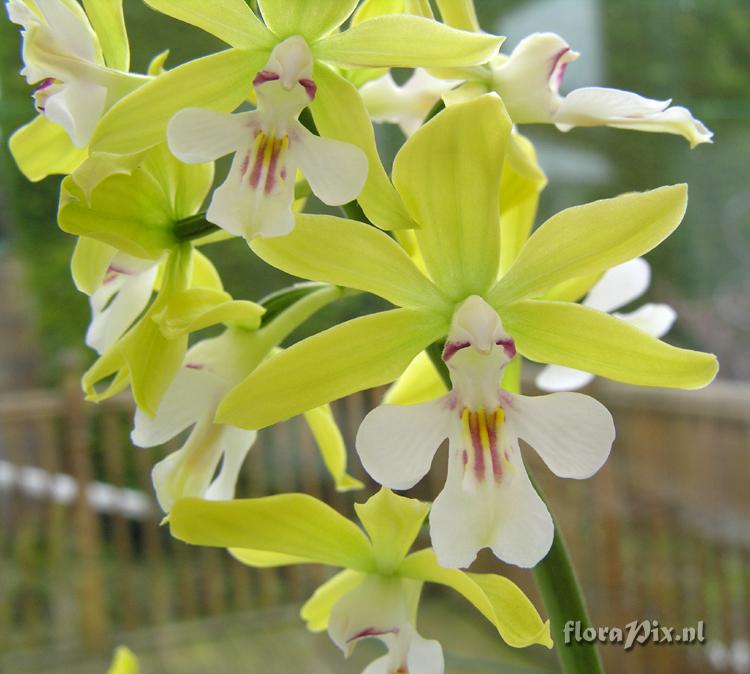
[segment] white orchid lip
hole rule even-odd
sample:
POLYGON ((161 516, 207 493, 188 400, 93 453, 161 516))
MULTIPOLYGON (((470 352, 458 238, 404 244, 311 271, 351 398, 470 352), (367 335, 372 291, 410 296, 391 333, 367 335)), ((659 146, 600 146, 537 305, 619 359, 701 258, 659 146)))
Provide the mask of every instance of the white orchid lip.
POLYGON ((448 474, 445 487, 433 504, 430 515, 431 542, 441 566, 467 567, 480 549, 488 546, 499 559, 524 567, 534 566, 550 549, 554 528, 549 512, 531 484, 521 456, 519 440, 526 440, 557 476, 581 479, 593 475, 607 459, 615 435, 611 414, 593 398, 576 393, 559 393, 537 397, 517 395, 501 389, 502 373, 515 355, 515 342, 506 332, 497 313, 482 297, 470 296, 455 310, 443 356, 451 377, 452 391, 438 399, 412 405, 381 405, 366 416, 357 434, 356 447, 365 468, 379 483, 394 489, 412 488, 428 471, 435 453, 446 437, 449 442, 448 474))

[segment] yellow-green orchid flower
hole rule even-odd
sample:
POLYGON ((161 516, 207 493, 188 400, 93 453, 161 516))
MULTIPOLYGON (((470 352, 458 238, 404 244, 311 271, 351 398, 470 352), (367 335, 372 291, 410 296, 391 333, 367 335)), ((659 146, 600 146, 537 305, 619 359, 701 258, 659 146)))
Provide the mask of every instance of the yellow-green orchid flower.
POLYGON ((568 302, 538 300, 547 290, 567 280, 594 275, 651 250, 678 226, 687 204, 684 184, 640 193, 631 193, 564 210, 547 221, 524 243, 509 269, 498 279, 501 240, 498 208, 502 166, 511 125, 498 96, 491 94, 449 108, 419 130, 402 148, 394 164, 394 182, 420 227, 415 233, 427 272, 423 273, 395 241, 367 225, 332 216, 298 215, 295 231, 283 239, 254 241, 253 250, 273 265, 293 274, 377 294, 401 308, 356 319, 300 342, 262 366, 228 396, 218 414, 228 422, 258 428, 361 389, 381 385, 396 378, 416 354, 427 345, 447 335, 455 310, 468 298, 477 294, 496 310, 519 352, 532 360, 565 364, 630 384, 684 388, 702 387, 714 377, 718 365, 712 355, 668 346, 603 313, 568 302))
POLYGON ((211 161, 231 152, 235 155, 226 181, 214 192, 206 214, 206 219, 233 234, 243 236, 249 241, 256 236, 283 236, 294 227, 293 204, 296 173, 298 168, 306 179, 313 193, 328 205, 339 206, 355 199, 361 190, 367 175, 368 161, 363 151, 355 145, 317 136, 306 129, 297 119, 301 111, 316 97, 316 86, 312 78, 313 55, 302 37, 293 35, 274 47, 268 62, 253 80, 258 106, 256 111, 230 114, 194 108, 183 109, 172 118, 167 129, 168 145, 176 157, 190 164, 211 161))
POLYGON ((122 158, 96 153, 62 183, 58 220, 62 230, 82 237, 72 261, 73 275, 79 288, 92 297, 93 320, 88 340, 102 355, 84 376, 83 384, 89 398, 97 401, 121 391, 130 383, 137 405, 153 416, 160 400, 184 359, 189 332, 231 320, 255 328, 264 310, 255 303, 232 299, 222 288, 221 280, 211 264, 188 243, 182 243, 175 225, 197 213, 212 183, 213 165, 187 166, 173 157, 163 143, 138 156, 122 158), (113 374, 117 374, 103 391, 97 391, 95 385, 113 374), (154 289, 159 289, 155 300, 146 308, 154 289))
POLYGON ((393 381, 422 348, 448 335, 443 357, 450 369, 453 389, 447 397, 413 409, 380 408, 365 422, 358 436, 358 450, 368 472, 387 486, 404 489, 424 476, 442 439, 451 438, 451 467, 446 488, 431 514, 433 545, 443 565, 469 565, 478 550, 488 544, 498 556, 517 565, 532 566, 543 557, 552 541, 552 524, 547 510, 528 481, 518 448, 518 438, 526 439, 558 476, 581 478, 591 476, 606 460, 614 435, 610 414, 590 397, 568 393, 528 399, 500 389, 501 376, 517 352, 531 360, 564 365, 632 384, 689 388, 707 385, 718 368, 713 355, 672 347, 606 313, 570 302, 544 299, 545 293, 571 279, 594 277, 653 248, 678 226, 687 204, 683 185, 624 195, 565 210, 548 220, 527 240, 499 280, 501 238, 498 209, 501 175, 511 124, 498 97, 492 94, 448 108, 419 130, 402 148, 394 164, 394 182, 419 227, 415 232, 426 275, 390 237, 363 224, 327 216, 300 215, 294 232, 286 239, 257 241, 252 245, 258 255, 287 272, 376 293, 401 308, 355 319, 297 344, 261 366, 226 396, 217 413, 219 421, 256 429, 350 393, 393 381))
POLYGON ((429 548, 408 555, 430 506, 383 489, 355 509, 365 531, 319 500, 305 494, 285 494, 262 498, 217 503, 189 498, 176 503, 169 518, 173 536, 192 544, 225 547, 239 560, 249 565, 264 567, 316 562, 345 569, 319 588, 300 611, 312 631, 328 630, 331 639, 348 655, 361 639, 373 637, 383 640, 390 652, 364 671, 394 674, 405 671, 415 674, 433 674, 442 671, 442 650, 437 642, 424 639, 415 631, 420 588, 425 581, 453 588, 477 608, 511 647, 525 647, 534 643, 552 647, 549 628, 520 589, 508 579, 494 574, 477 574, 441 568, 429 548))
POLYGON ((19 167, 29 179, 35 181, 53 173, 70 173, 86 156, 86 146, 100 118, 117 101, 147 81, 147 77, 128 73, 129 61, 129 47, 123 19, 121 0, 109 3, 86 1, 83 8, 76 0, 8 0, 6 6, 10 20, 22 27, 24 68, 21 72, 30 84, 35 84, 34 99, 39 116, 14 134, 10 141, 11 151, 19 167))
POLYGON ((289 38, 297 37, 304 41, 313 56, 312 82, 317 90, 310 109, 321 136, 357 145, 365 152, 369 165, 367 179, 358 201, 373 222, 401 228, 414 226, 393 188, 380 162, 370 121, 355 87, 335 71, 336 67, 460 66, 485 62, 497 52, 501 38, 453 29, 428 19, 414 16, 381 16, 338 30, 356 8, 357 0, 330 0, 311 11, 305 0, 265 0, 259 3, 263 21, 258 18, 243 0, 149 0, 148 5, 159 11, 206 30, 230 45, 231 49, 188 62, 158 77, 115 106, 102 120, 92 140, 93 150, 121 154, 137 152, 164 140, 168 123, 181 109, 194 107, 226 112, 232 111, 246 100, 253 81, 268 61, 275 47, 289 38))
POLYGON ((140 669, 137 657, 131 650, 124 646, 120 646, 115 651, 112 663, 106 674, 139 674, 140 669))
MULTIPOLYGON (((182 448, 170 454, 153 467, 152 477, 158 500, 163 510, 169 512, 178 499, 191 496, 217 500, 233 499, 240 468, 257 435, 255 431, 214 423, 215 412, 222 397, 273 352, 288 335, 318 310, 341 296, 341 289, 324 285, 295 303, 261 327, 250 329, 232 323, 220 336, 200 341, 189 349, 180 368, 164 394, 153 418, 137 407, 131 438, 135 446, 148 447, 160 445, 193 427, 182 448), (214 478, 219 462, 222 468, 214 478)), ((346 473, 346 447, 328 405, 306 412, 305 417, 317 441, 327 466, 340 492, 363 486, 346 473)), ((182 331, 182 325, 165 316, 161 321, 162 332, 182 331)), ((166 311, 179 317, 185 312, 174 299, 166 311)))

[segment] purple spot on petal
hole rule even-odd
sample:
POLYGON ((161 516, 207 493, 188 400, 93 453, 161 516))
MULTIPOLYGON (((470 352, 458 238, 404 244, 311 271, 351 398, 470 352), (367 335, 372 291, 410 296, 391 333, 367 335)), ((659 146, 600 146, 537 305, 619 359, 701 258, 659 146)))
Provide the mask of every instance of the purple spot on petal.
POLYGON ((506 356, 511 360, 517 353, 514 340, 510 338, 508 339, 503 339, 497 340, 496 344, 502 347, 504 351, 506 356))
POLYGON ((302 85, 311 101, 315 99, 317 88, 316 83, 310 79, 304 78, 299 80, 299 84, 302 85))
POLYGON ((399 629, 395 627, 390 629, 384 630, 379 630, 373 627, 369 627, 359 632, 348 639, 347 642, 348 643, 361 638, 373 637, 382 636, 388 634, 399 634, 399 629))
POLYGON ((455 355, 456 352, 471 345, 470 342, 466 341, 462 342, 450 341, 448 343, 447 341, 443 350, 442 357, 443 361, 446 362, 455 355))
POLYGON ((203 364, 190 362, 185 364, 185 367, 191 369, 198 370, 200 370, 204 369, 205 365, 203 364))
POLYGON ((568 63, 560 63, 560 61, 564 55, 570 51, 570 47, 565 47, 555 54, 551 60, 552 62, 552 66, 549 72, 548 77, 550 84, 556 92, 559 88, 563 79, 568 63))
POLYGON ((263 84, 267 82, 279 80, 280 78, 279 74, 266 70, 260 70, 257 74, 253 81, 253 86, 258 86, 263 84))

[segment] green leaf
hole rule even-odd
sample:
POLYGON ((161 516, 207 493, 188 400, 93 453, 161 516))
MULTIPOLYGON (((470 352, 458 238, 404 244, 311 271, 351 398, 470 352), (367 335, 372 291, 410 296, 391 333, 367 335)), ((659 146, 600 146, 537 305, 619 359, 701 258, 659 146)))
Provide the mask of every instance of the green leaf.
POLYGON ((351 15, 355 8, 358 0, 316 0, 315 5, 312 9, 309 0, 259 0, 258 4, 264 19, 268 26, 280 40, 295 35, 300 35, 311 43, 334 30, 339 26, 351 15))
POLYGON ((444 317, 418 310, 398 309, 353 319, 299 342, 262 364, 224 398, 217 412, 217 421, 249 429, 258 429, 304 412, 352 393, 388 383, 398 377, 415 355, 447 330, 447 321, 444 317))
POLYGON ((126 30, 123 12, 123 0, 83 0, 83 6, 94 30, 99 40, 106 65, 115 70, 128 71, 130 64, 130 54, 128 38, 126 30))
POLYGON ((118 250, 108 245, 87 237, 80 237, 77 242, 71 260, 71 271, 76 288, 89 296, 100 286, 110 264, 118 250))
POLYGON ((305 412, 304 416, 318 446, 325 465, 333 479, 337 490, 341 492, 357 489, 361 489, 364 485, 358 480, 349 475, 346 471, 347 463, 347 454, 345 442, 338 425, 329 406, 325 405, 305 412))
POLYGON ((254 240, 250 246, 258 256, 273 266, 295 276, 334 284, 377 294, 399 307, 429 307, 438 310, 450 308, 438 290, 418 269, 403 249, 390 237, 377 229, 362 223, 327 215, 303 215, 296 215, 295 229, 288 236, 254 240))
POLYGON ((412 546, 429 511, 430 505, 417 500, 396 495, 387 488, 382 488, 365 503, 354 503, 355 510, 373 545, 373 549, 379 572, 385 575, 392 573, 404 559, 412 546))
POLYGON ((550 218, 535 231, 523 247, 513 265, 490 292, 487 299, 496 308, 524 298, 539 296, 552 287, 569 279, 598 273, 650 251, 676 229, 684 214, 687 203, 687 185, 679 184, 640 193, 629 193, 564 210, 550 218))
POLYGON ((409 216, 400 197, 394 188, 384 169, 376 146, 373 128, 369 115, 357 90, 352 84, 324 64, 315 64, 314 75, 318 87, 317 94, 310 107, 319 135, 354 144, 364 151, 368 159, 368 173, 366 182, 358 198, 358 202, 370 220, 382 229, 397 229, 412 228, 417 225, 409 216))
POLYGON ((320 632, 327 629, 331 610, 337 601, 360 585, 366 577, 361 573, 347 569, 336 574, 317 589, 311 597, 302 607, 300 614, 305 621, 309 630, 313 632, 320 632))
POLYGON ((338 33, 333 34, 321 40, 312 47, 318 59, 349 67, 438 67, 443 66, 458 67, 484 63, 496 54, 504 39, 483 33, 472 33, 454 29, 427 18, 402 15, 385 15, 369 19, 338 33))
POLYGON ((172 533, 176 538, 192 544, 217 547, 240 548, 278 553, 312 560, 316 562, 368 572, 373 566, 371 545, 361 529, 323 502, 304 494, 283 494, 262 498, 215 502, 192 498, 179 500, 172 509, 169 520, 172 533))
POLYGON ((548 622, 543 622, 533 605, 520 588, 507 578, 492 574, 469 574, 457 569, 448 569, 440 566, 431 548, 413 554, 406 558, 399 568, 397 573, 401 576, 448 586, 458 592, 480 611, 496 628, 503 640, 512 647, 524 647, 534 644, 539 644, 552 647, 548 622))
POLYGON ((255 74, 263 67, 268 55, 266 51, 253 51, 233 48, 188 62, 151 80, 118 102, 103 116, 94 133, 90 143, 92 150, 122 154, 129 154, 138 152, 165 141, 167 124, 178 111, 187 107, 196 107, 220 111, 232 111, 248 97, 255 74))
POLYGON ((50 175, 71 173, 88 157, 88 148, 76 148, 63 127, 48 120, 42 115, 38 115, 32 121, 16 130, 9 139, 9 149, 20 171, 32 182, 37 182, 50 175))
POLYGON ((673 347, 653 337, 622 320, 596 310, 574 303, 528 300, 518 302, 503 308, 500 314, 504 327, 513 337, 519 352, 531 360, 562 365, 634 385, 692 389, 703 387, 713 380, 718 370, 718 364, 715 355, 673 347))
POLYGON ((277 40, 256 16, 244 0, 145 0, 146 4, 156 10, 181 21, 191 24, 215 36, 233 47, 272 50, 277 40))
POLYGON ((400 150, 394 162, 393 180, 410 213, 421 227, 415 233, 427 268, 436 285, 450 297, 457 301, 473 294, 482 295, 493 285, 497 277, 499 260, 499 193, 503 160, 512 124, 499 98, 492 93, 469 102, 450 106, 418 130, 400 150))

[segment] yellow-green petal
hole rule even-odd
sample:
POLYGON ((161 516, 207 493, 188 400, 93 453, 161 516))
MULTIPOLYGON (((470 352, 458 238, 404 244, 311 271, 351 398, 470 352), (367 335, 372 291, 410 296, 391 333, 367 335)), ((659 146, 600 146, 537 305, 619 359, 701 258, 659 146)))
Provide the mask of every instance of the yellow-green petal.
POLYGON ((316 125, 321 136, 327 137, 354 144, 364 151, 368 159, 368 173, 366 182, 357 200, 367 216, 373 223, 384 229, 400 229, 416 227, 416 223, 408 215, 401 199, 384 170, 376 145, 372 122, 357 89, 348 81, 328 67, 318 63, 313 70, 318 87, 317 94, 310 107, 316 125))
POLYGON ((264 310, 262 306, 246 300, 234 300, 227 292, 204 288, 196 287, 184 290, 174 295, 163 310, 153 315, 153 319, 157 322, 164 337, 172 339, 221 323, 241 326, 246 329, 253 330, 259 327, 264 310))
POLYGON ((331 610, 337 601, 361 584, 366 576, 359 572, 347 569, 338 573, 319 587, 301 609, 300 614, 309 630, 313 632, 320 632, 327 629, 331 610))
POLYGON ((533 605, 523 592, 509 579, 496 575, 469 574, 457 569, 447 569, 440 566, 432 549, 427 549, 413 554, 406 558, 399 568, 398 575, 419 580, 436 583, 450 587, 459 593, 471 603, 493 624, 504 641, 513 647, 524 647, 534 644, 552 646, 548 621, 544 623, 533 605))
POLYGON ((334 216, 304 214, 295 216, 296 225, 292 233, 284 237, 257 239, 250 244, 254 252, 271 265, 295 276, 361 290, 379 295, 397 306, 410 307, 429 307, 439 311, 450 307, 438 290, 418 269, 403 249, 388 235, 368 225, 334 216))
POLYGON ((88 148, 77 148, 73 143, 63 127, 48 120, 44 115, 40 115, 14 132, 9 141, 9 149, 19 169, 29 181, 37 182, 50 175, 63 174, 71 174, 88 156, 88 148))
POLYGON ((287 554, 242 548, 229 548, 230 554, 243 564, 257 568, 273 568, 281 566, 314 563, 315 560, 287 554))
POLYGON ((276 42, 274 37, 253 12, 244 0, 145 0, 147 4, 156 10, 179 20, 198 27, 234 47, 271 50, 276 42))
POLYGON ((388 390, 383 399, 383 404, 412 405, 433 400, 445 394, 448 390, 426 351, 417 355, 398 379, 388 390))
POLYGON ((443 22, 452 27, 467 31, 479 32, 480 28, 475 9, 473 0, 437 0, 438 8, 443 22))
POLYGON ((505 329, 513 336, 518 351, 530 360, 561 365, 588 372, 622 382, 636 385, 691 389, 703 387, 713 380, 718 370, 717 358, 712 354, 674 347, 653 337, 624 321, 599 311, 574 303, 527 300, 511 304, 500 312, 505 329))
POLYGON ((400 496, 383 487, 365 503, 355 503, 355 510, 373 545, 374 554, 378 565, 378 571, 384 574, 391 574, 405 558, 413 544, 430 509, 430 505, 415 499, 400 496))
POLYGON ((427 268, 436 285, 449 296, 458 300, 473 294, 483 295, 494 283, 498 272, 500 238, 498 205, 502 166, 512 124, 499 97, 488 94, 472 101, 449 107, 418 130, 400 150, 394 162, 393 180, 409 211, 420 227, 415 233, 427 268))
POLYGON ((480 64, 495 56, 504 38, 481 33, 475 33, 458 30, 426 18, 407 15, 385 15, 369 19, 338 33, 333 34, 319 41, 313 48, 315 55, 322 60, 349 67, 439 67, 444 66, 456 67, 480 64))
POLYGON ((373 567, 372 550, 367 538, 357 526, 323 502, 306 494, 283 494, 260 498, 217 502, 191 498, 178 501, 172 510, 169 519, 172 534, 178 539, 197 545, 233 548, 246 548, 300 557, 323 563, 367 572, 373 567))
POLYGON ((247 98, 254 76, 263 66, 268 57, 266 52, 233 48, 188 62, 151 80, 115 104, 102 118, 93 135, 90 143, 92 150, 123 154, 135 153, 165 141, 167 124, 178 111, 187 107, 196 107, 220 111, 231 111, 247 98))
POLYGON ((259 0, 258 4, 264 19, 268 26, 280 40, 295 35, 300 35, 311 43, 334 30, 339 26, 351 15, 355 8, 358 0, 316 0, 313 7, 308 0, 259 0))
POLYGON ((305 419, 314 437, 325 465, 334 481, 337 491, 343 492, 362 488, 364 485, 346 472, 347 464, 347 454, 346 447, 343 437, 329 405, 325 405, 305 412, 305 419))
POLYGON ((629 193, 564 210, 553 216, 537 229, 523 247, 511 268, 490 293, 487 299, 493 306, 498 307, 517 300, 541 295, 550 288, 571 278, 595 274, 648 252, 661 242, 679 225, 687 206, 687 185, 679 184, 640 193, 629 193))
POLYGON ((351 320, 297 343, 262 364, 224 398, 217 412, 217 421, 249 429, 262 428, 353 393, 388 383, 397 378, 416 354, 445 333, 448 327, 446 318, 423 311, 408 309, 397 309, 351 320))
POLYGON ((88 237, 80 237, 75 246, 71 261, 71 273, 77 289, 85 294, 90 295, 100 286, 110 264, 117 251, 113 247, 88 237))
POLYGON ((83 6, 100 43, 105 61, 107 66, 117 70, 128 71, 130 63, 130 54, 128 38, 126 30, 123 12, 123 0, 83 0, 83 6))

